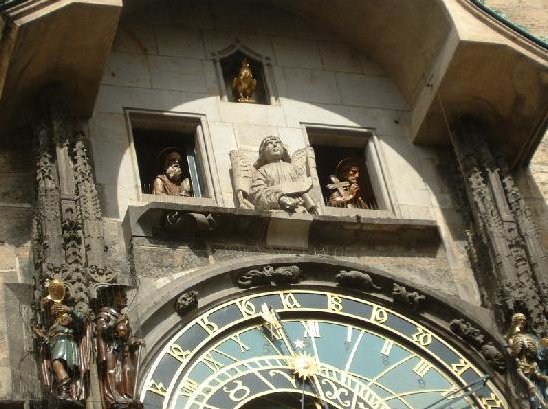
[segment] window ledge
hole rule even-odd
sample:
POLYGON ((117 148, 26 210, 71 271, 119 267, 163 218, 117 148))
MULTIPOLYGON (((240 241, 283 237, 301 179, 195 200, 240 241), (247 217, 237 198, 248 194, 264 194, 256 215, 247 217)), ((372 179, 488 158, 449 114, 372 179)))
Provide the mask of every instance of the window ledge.
MULTIPOLYGON (((434 220, 418 219, 400 219, 392 217, 366 217, 361 215, 349 216, 290 214, 283 212, 272 212, 192 204, 163 200, 156 200, 140 206, 129 206, 124 222, 126 233, 132 236, 142 236, 160 238, 168 240, 200 239, 217 241, 248 242, 275 248, 304 249, 326 245, 341 246, 376 244, 381 243, 403 244, 411 242, 415 244, 441 242, 437 224, 434 220), (166 215, 178 212, 181 221, 177 226, 166 223, 166 215)), ((202 198, 176 198, 182 201, 202 198)), ((380 211, 366 211, 376 213, 380 211)))

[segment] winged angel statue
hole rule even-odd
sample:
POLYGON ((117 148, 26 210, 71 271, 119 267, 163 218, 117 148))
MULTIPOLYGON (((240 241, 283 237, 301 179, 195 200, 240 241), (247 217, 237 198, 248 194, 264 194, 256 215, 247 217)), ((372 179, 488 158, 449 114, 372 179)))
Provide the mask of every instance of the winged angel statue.
POLYGON ((311 147, 298 150, 290 157, 287 149, 278 136, 267 136, 261 143, 259 150, 259 157, 252 166, 242 151, 230 151, 233 181, 239 207, 248 209, 269 210, 283 210, 290 213, 316 213, 316 206, 309 193, 312 188, 312 180, 310 176, 309 151, 311 147))

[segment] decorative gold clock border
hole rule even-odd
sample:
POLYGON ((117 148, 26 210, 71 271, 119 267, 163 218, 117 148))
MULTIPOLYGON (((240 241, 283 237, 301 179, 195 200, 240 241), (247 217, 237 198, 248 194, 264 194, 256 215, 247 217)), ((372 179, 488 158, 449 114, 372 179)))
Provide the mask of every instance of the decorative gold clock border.
MULTIPOLYGON (((277 310, 282 314, 297 310, 301 313, 321 313, 336 314, 341 317, 367 324, 380 333, 389 333, 396 338, 404 340, 404 344, 413 346, 445 368, 448 374, 452 375, 461 386, 467 385, 465 381, 460 375, 470 368, 480 377, 483 373, 464 356, 448 343, 422 325, 393 310, 367 300, 344 294, 336 293, 330 288, 323 291, 298 288, 293 288, 288 290, 259 292, 235 298, 207 310, 191 321, 180 330, 169 340, 153 362, 145 379, 141 393, 141 400, 145 400, 147 393, 152 393, 161 398, 163 407, 172 400, 174 389, 181 378, 181 374, 206 345, 241 326, 246 322, 260 319, 260 308, 249 301, 264 296, 275 295, 279 296, 282 308, 277 310), (193 351, 188 351, 175 342, 193 325, 198 325, 209 334, 193 351), (154 375, 162 360, 167 356, 179 361, 179 366, 167 387, 162 383, 154 381, 154 375), (235 306, 241 314, 241 318, 220 327, 209 319, 212 314, 229 306, 235 306), (426 348, 435 340, 442 344, 459 357, 459 364, 449 365, 426 348), (298 294, 315 294, 325 297, 327 308, 302 308, 298 298, 298 294), (357 316, 343 310, 343 299, 359 303, 371 307, 371 315, 367 317, 357 316), (392 315, 416 327, 416 331, 411 337, 385 325, 392 315)), ((491 392, 491 396, 481 399, 480 403, 484 409, 496 409, 509 407, 504 398, 492 382, 488 381, 486 386, 491 392)))

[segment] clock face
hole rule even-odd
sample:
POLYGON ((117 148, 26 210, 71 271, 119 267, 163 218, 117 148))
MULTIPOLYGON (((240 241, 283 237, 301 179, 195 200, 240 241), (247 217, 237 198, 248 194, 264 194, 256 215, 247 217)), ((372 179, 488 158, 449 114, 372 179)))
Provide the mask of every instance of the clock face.
POLYGON ((500 393, 469 360, 427 328, 394 311, 367 301, 346 295, 316 290, 293 289, 254 294, 231 300, 209 310, 190 322, 167 343, 149 370, 141 395, 145 407, 173 409, 230 409, 234 408, 255 409, 309 408, 314 409, 372 408, 379 409, 440 408, 451 400, 451 409, 478 408, 494 409, 507 407, 500 393), (471 387, 475 392, 466 396, 471 387))

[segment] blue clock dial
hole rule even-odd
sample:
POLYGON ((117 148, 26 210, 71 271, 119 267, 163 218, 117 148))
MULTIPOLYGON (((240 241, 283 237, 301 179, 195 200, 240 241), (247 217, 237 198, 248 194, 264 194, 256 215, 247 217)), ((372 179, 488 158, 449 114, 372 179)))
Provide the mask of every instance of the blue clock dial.
MULTIPOLYGON (((382 306, 344 295, 307 290, 294 290, 251 295, 227 302, 206 312, 189 323, 167 344, 150 371, 141 395, 146 405, 174 409, 284 408, 305 406, 316 409, 341 408, 409 409, 442 406, 446 400, 468 384, 480 381, 484 375, 473 364, 441 338, 420 324, 382 306)), ((493 409, 507 407, 501 395, 491 383, 487 382, 473 394, 452 400, 451 409, 477 408, 493 409)))

